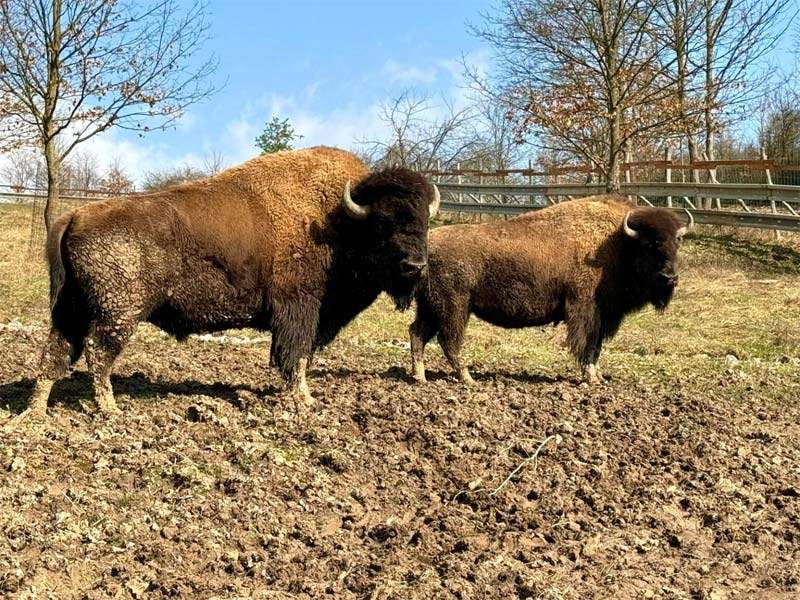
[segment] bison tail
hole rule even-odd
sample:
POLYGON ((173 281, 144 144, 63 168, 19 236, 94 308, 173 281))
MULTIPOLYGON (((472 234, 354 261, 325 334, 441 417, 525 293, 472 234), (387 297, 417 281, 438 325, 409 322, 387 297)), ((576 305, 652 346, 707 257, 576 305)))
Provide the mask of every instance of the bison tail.
POLYGON ((72 223, 73 213, 71 211, 59 217, 48 232, 47 243, 47 257, 49 266, 50 284, 50 309, 53 310, 57 302, 65 283, 66 277, 66 270, 64 260, 64 243, 66 239, 65 234, 72 223))

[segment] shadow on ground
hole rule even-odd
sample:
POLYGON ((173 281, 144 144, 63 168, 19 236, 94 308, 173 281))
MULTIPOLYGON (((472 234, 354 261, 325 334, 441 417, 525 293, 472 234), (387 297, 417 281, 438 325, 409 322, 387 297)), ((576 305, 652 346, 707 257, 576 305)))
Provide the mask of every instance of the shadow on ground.
MULTIPOLYGON (((193 380, 178 382, 152 380, 138 372, 128 376, 112 376, 112 383, 115 395, 120 396, 126 395, 133 398, 148 398, 165 396, 169 394, 190 396, 195 395, 208 396, 238 405, 238 397, 241 392, 247 392, 258 395, 274 396, 281 390, 271 385, 259 389, 246 385, 237 386, 224 383, 209 384, 193 380)), ((49 405, 58 404, 76 411, 84 411, 80 403, 93 397, 93 388, 91 378, 87 372, 75 372, 69 377, 58 381, 51 392, 49 405)), ((0 384, 0 406, 6 407, 14 414, 21 413, 27 406, 34 387, 35 379, 25 378, 13 382, 0 384)))
POLYGON ((692 243, 701 250, 708 250, 720 255, 727 255, 741 260, 751 267, 773 273, 800 274, 800 253, 792 248, 784 245, 768 243, 762 240, 750 240, 732 235, 693 235, 691 239, 692 243))

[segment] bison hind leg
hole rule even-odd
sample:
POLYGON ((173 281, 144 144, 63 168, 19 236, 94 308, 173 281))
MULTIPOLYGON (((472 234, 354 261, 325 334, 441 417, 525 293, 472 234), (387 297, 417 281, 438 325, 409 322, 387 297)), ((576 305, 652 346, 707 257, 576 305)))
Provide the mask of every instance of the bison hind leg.
POLYGON ((82 340, 75 345, 71 344, 67 337, 57 327, 52 327, 42 353, 34 390, 26 413, 32 415, 44 415, 52 388, 55 382, 66 374, 70 366, 76 361, 80 354, 82 346, 82 340))
POLYGON ((34 415, 43 415, 46 411, 50 393, 55 382, 66 375, 69 369, 80 357, 84 348, 84 339, 88 330, 88 321, 71 308, 75 302, 62 290, 54 305, 51 313, 52 325, 41 354, 34 390, 26 413, 34 415))
POLYGON ((114 363, 135 331, 137 324, 137 320, 121 318, 113 319, 105 318, 92 323, 86 344, 86 354, 87 362, 93 380, 95 400, 101 412, 108 415, 112 415, 119 412, 114 396, 110 378, 114 363))
POLYGON ((468 306, 463 306, 452 307, 447 313, 448 318, 442 322, 437 338, 445 356, 451 365, 460 381, 466 384, 475 383, 467 368, 461 364, 459 356, 463 343, 466 326, 470 315, 468 306))

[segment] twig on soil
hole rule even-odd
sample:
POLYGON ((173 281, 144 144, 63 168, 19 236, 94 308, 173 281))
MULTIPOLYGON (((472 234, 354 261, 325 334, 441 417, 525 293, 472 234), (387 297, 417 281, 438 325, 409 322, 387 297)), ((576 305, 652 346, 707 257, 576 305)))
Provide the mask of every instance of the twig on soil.
POLYGON ((542 441, 532 455, 527 458, 514 469, 502 483, 489 494, 490 496, 494 496, 501 491, 516 474, 528 463, 536 460, 540 452, 549 441, 554 440, 558 443, 560 437, 557 433, 549 436, 542 441))
MULTIPOLYGON (((513 470, 500 485, 488 493, 489 496, 494 496, 499 493, 522 468, 531 461, 535 461, 546 444, 552 440, 558 445, 561 441, 561 436, 558 434, 553 434, 544 439, 539 445, 531 456, 528 457, 513 470)), ((454 501, 462 494, 473 492, 471 493, 487 492, 487 488, 479 488, 475 489, 463 489, 458 491, 451 500, 454 501)))

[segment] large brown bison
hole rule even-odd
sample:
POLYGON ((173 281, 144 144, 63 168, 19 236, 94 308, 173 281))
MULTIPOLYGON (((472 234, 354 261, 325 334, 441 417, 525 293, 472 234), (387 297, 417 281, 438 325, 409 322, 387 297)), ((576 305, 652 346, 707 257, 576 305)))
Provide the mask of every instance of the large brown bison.
POLYGON ((693 222, 690 214, 688 226, 680 222, 673 212, 659 208, 637 208, 617 196, 596 196, 560 204, 506 221, 475 225, 451 225, 433 230, 429 239, 429 264, 427 280, 418 287, 416 318, 410 328, 413 377, 420 382, 425 382, 423 355, 425 345, 435 335, 460 380, 471 384, 472 378, 458 358, 470 313, 500 327, 517 328, 566 322, 568 345, 588 380, 598 379, 597 362, 603 341, 615 335, 624 316, 650 303, 662 311, 669 303, 677 282, 676 264, 679 242, 693 222))
POLYGON ((313 351, 329 343, 345 325, 386 290, 401 309, 409 306, 427 260, 428 218, 438 207, 438 191, 421 176, 405 169, 389 169, 371 173, 355 155, 341 150, 322 147, 262 156, 203 181, 191 183, 162 192, 92 204, 67 213, 55 223, 48 237, 52 323, 29 412, 44 413, 52 385, 85 350, 99 408, 106 412, 117 411, 110 382, 111 367, 140 322, 149 321, 180 340, 192 333, 250 326, 273 332, 273 360, 299 397, 311 399, 305 378, 306 363, 313 351))

